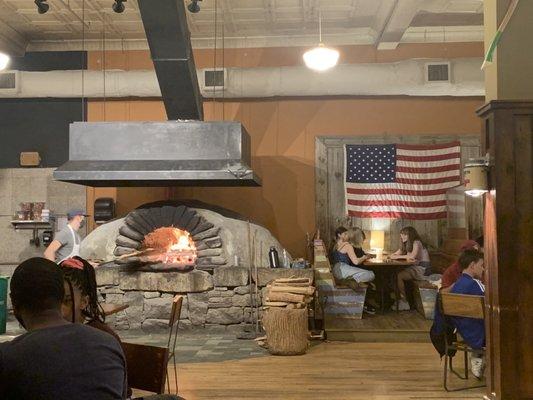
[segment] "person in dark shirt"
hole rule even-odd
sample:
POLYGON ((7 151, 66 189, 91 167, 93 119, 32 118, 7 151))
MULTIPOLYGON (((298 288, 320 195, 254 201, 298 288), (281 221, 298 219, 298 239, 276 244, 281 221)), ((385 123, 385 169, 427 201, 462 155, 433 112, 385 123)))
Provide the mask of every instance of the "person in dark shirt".
POLYGON ((32 258, 20 264, 14 272, 11 283, 11 296, 15 317, 28 332, 9 342, 0 344, 0 398, 4 400, 14 400, 37 399, 41 400, 94 399, 108 400, 125 399, 127 386, 124 355, 120 346, 112 336, 93 328, 79 324, 73 324, 62 318, 61 305, 64 295, 63 276, 61 270, 54 262, 41 258, 32 258))
MULTIPOLYGON (((460 294, 484 296, 485 288, 481 280, 483 278, 484 268, 483 254, 476 250, 466 250, 461 255, 459 259, 459 266, 462 270, 462 274, 452 287, 451 293, 460 294)), ((474 349, 480 349, 479 353, 471 357, 471 368, 473 375, 479 378, 483 375, 484 365, 484 361, 482 357, 482 349, 485 345, 485 325, 483 319, 456 317, 451 319, 452 321, 465 342, 474 349)))

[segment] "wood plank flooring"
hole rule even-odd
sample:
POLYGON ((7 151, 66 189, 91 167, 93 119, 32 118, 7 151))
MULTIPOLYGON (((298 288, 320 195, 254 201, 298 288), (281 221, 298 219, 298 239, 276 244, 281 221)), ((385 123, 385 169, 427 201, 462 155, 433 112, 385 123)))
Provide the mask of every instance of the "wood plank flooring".
MULTIPOLYGON (((261 399, 322 400, 361 400, 456 399, 481 399, 484 393, 482 388, 454 393, 447 393, 442 386, 442 364, 432 346, 427 343, 364 343, 324 342, 312 347, 306 355, 293 357, 269 356, 214 363, 191 363, 179 365, 180 395, 188 400, 231 399, 244 399, 257 400, 261 399)), ((456 361, 456 365, 461 365, 460 356, 456 361)), ((471 380, 472 385, 478 381, 471 380)))
POLYGON ((394 312, 390 312, 384 315, 372 315, 364 314, 363 319, 349 319, 337 318, 326 321, 326 330, 328 339, 335 340, 370 342, 429 342, 429 332, 432 322, 431 320, 427 320, 415 311, 404 311, 398 313, 394 312))

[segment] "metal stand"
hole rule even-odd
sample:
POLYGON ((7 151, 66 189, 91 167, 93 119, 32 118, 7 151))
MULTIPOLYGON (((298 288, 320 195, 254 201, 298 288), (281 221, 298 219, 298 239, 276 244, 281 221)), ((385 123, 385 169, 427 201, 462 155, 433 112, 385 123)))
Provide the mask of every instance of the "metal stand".
POLYGON ((22 221, 10 221, 15 230, 32 230, 32 237, 30 240, 30 244, 34 245, 37 247, 39 247, 41 243, 39 236, 39 230, 52 230, 52 222, 42 221, 20 220, 22 221))

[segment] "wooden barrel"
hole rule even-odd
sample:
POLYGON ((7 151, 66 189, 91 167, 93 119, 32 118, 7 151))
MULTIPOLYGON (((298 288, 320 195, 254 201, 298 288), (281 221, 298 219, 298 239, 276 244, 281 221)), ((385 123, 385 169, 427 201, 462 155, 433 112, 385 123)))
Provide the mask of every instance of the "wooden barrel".
POLYGON ((299 309, 290 309, 278 307, 270 307, 265 313, 263 317, 263 325, 266 331, 268 348, 270 353, 274 355, 296 355, 305 354, 309 345, 308 334, 308 315, 307 308, 299 309))

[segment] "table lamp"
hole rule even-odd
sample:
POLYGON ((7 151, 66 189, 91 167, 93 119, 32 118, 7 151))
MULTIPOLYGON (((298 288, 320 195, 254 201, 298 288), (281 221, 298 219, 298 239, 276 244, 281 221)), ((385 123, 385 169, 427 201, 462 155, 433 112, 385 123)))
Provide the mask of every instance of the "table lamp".
POLYGON ((375 251, 376 252, 376 256, 375 261, 378 262, 382 262, 383 260, 383 253, 385 237, 385 233, 384 231, 372 230, 371 232, 370 245, 371 249, 375 251))

